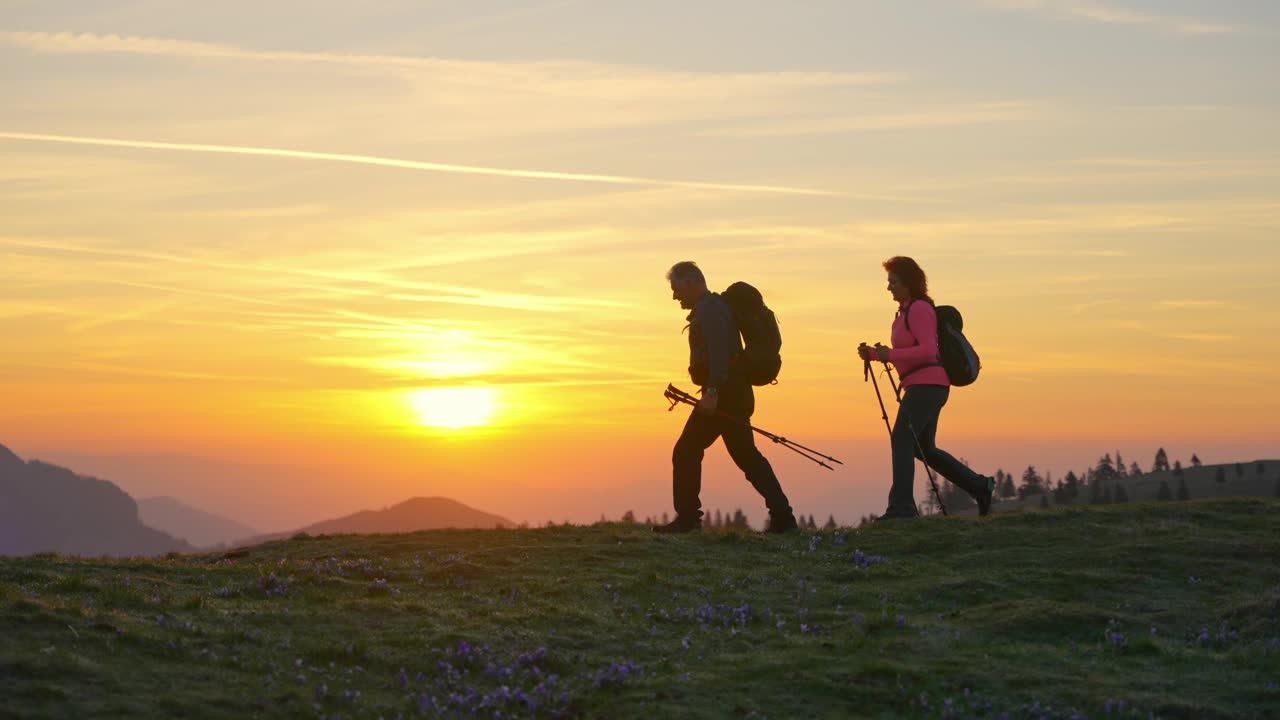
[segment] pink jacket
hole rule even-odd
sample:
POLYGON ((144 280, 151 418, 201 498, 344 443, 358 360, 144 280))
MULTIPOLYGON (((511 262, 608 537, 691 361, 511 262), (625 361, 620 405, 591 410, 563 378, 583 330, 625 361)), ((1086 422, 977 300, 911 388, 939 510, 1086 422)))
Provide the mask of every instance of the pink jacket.
POLYGON ((940 361, 937 334, 937 316, 934 307, 926 301, 915 301, 902 306, 892 325, 890 359, 898 373, 903 387, 914 385, 930 385, 951 386, 945 370, 941 366, 923 367, 940 361), (906 312, 910 312, 910 330, 907 326, 906 312))

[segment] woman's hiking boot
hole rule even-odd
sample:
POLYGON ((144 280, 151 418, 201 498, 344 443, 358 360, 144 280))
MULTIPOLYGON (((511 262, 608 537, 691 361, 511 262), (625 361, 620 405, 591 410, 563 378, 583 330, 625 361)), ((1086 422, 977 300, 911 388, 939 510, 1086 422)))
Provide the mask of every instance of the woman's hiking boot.
POLYGON ((915 519, 920 517, 917 511, 911 510, 901 510, 893 508, 889 508, 881 515, 875 518, 876 522, 891 520, 906 519, 915 519))
POLYGON ((789 513, 783 516, 770 515, 765 532, 770 533, 779 534, 797 530, 799 526, 797 521, 793 513, 789 513))
POLYGON ((701 530, 702 526, 701 518, 697 517, 678 516, 669 523, 662 525, 657 525, 653 527, 653 532, 661 534, 674 534, 683 533, 701 530))
POLYGON ((983 476, 983 487, 979 492, 976 498, 979 516, 985 516, 989 514, 991 508, 996 482, 994 477, 983 476))

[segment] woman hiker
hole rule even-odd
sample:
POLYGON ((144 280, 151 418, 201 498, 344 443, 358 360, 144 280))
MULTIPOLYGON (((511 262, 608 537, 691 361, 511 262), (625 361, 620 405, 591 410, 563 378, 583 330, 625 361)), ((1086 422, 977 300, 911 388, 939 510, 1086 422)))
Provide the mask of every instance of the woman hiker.
POLYGON ((981 516, 989 513, 995 483, 994 478, 978 474, 935 445, 940 412, 950 394, 950 380, 940 363, 937 330, 938 323, 933 300, 929 297, 925 273, 911 257, 894 257, 883 263, 888 279, 888 290, 899 306, 891 331, 891 348, 877 343, 873 348, 864 344, 858 348, 861 359, 891 363, 898 372, 903 393, 892 433, 892 482, 886 510, 879 520, 918 517, 913 494, 915 459, 920 456, 916 446, 917 438, 926 464, 974 498, 981 516))

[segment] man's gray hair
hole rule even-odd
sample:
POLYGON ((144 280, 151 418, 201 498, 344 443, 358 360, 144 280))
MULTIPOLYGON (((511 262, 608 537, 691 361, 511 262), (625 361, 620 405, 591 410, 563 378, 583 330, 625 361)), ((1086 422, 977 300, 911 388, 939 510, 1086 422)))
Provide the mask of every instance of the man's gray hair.
POLYGON ((695 262, 691 261, 682 261, 672 266, 666 276, 668 281, 696 281, 705 286, 705 278, 702 272, 695 262))

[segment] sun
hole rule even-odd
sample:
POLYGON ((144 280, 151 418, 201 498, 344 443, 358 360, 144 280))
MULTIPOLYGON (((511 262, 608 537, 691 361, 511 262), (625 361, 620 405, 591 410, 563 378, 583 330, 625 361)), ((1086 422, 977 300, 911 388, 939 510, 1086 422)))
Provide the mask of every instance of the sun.
POLYGON ((435 428, 458 429, 489 425, 497 410, 497 393, 494 388, 482 386, 428 388, 414 391, 408 395, 408 403, 416 413, 418 422, 423 426, 435 428))

